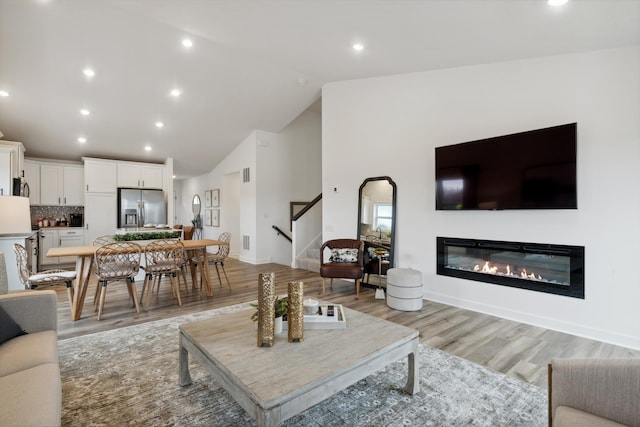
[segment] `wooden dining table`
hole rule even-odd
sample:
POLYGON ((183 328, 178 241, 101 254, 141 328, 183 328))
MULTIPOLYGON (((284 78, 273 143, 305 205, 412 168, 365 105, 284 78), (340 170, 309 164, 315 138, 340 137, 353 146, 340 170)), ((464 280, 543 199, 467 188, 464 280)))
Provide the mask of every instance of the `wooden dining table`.
MULTIPOLYGON (((91 277, 94 261, 94 255, 99 246, 86 245, 86 246, 55 247, 48 250, 47 257, 53 257, 76 256, 76 278, 73 283, 73 294, 71 312, 71 319, 75 321, 80 319, 84 304, 84 302, 91 277)), ((209 273, 209 267, 208 254, 206 248, 210 246, 219 246, 228 245, 228 242, 211 239, 200 239, 196 240, 181 240, 190 258, 194 257, 198 260, 197 264, 207 296, 213 296, 213 289, 209 273)), ((140 244, 144 247, 144 242, 140 244)))

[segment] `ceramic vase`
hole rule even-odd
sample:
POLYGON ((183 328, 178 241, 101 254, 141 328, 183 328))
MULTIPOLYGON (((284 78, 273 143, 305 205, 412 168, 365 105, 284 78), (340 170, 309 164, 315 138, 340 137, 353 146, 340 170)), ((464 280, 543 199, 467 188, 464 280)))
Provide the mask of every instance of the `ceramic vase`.
POLYGON ((275 309, 274 305, 275 301, 275 273, 260 273, 258 280, 258 320, 257 347, 271 347, 274 345, 275 335, 274 325, 275 321, 275 309))
POLYGON ((302 342, 304 338, 303 336, 304 328, 304 317, 303 294, 303 282, 299 281, 297 282, 292 282, 288 283, 288 310, 287 314, 288 326, 288 342, 302 342))
POLYGON ((274 331, 275 335, 279 335, 282 333, 283 329, 283 317, 281 316, 276 318, 275 317, 274 326, 274 331))

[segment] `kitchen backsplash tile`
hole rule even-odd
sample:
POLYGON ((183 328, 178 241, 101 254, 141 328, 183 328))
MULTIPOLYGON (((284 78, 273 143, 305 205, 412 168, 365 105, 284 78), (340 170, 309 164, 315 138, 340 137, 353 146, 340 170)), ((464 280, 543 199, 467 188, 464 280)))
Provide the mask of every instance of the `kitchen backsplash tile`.
POLYGON ((84 213, 84 206, 31 206, 30 210, 31 218, 31 225, 38 225, 38 218, 44 218, 56 220, 56 219, 61 220, 65 214, 68 221, 70 218, 70 214, 84 213))

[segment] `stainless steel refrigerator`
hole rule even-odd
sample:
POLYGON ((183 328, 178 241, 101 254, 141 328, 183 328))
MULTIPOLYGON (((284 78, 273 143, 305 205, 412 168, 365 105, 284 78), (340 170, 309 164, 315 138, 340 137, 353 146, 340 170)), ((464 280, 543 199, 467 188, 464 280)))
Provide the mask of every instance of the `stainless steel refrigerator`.
POLYGON ((126 188, 118 188, 118 228, 139 227, 149 224, 157 225, 160 224, 166 224, 166 208, 163 190, 154 190, 126 188))

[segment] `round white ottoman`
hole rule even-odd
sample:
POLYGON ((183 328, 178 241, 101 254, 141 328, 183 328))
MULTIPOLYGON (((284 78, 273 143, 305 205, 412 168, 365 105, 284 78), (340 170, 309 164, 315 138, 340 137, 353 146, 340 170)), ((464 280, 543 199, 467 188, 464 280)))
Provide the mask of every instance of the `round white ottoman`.
POLYGON ((422 273, 417 270, 406 268, 392 268, 387 271, 386 303, 391 308, 404 311, 416 311, 422 309, 423 299, 423 292, 422 273))

